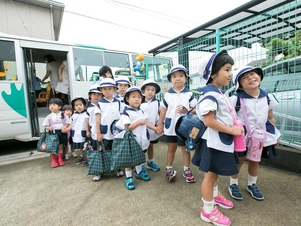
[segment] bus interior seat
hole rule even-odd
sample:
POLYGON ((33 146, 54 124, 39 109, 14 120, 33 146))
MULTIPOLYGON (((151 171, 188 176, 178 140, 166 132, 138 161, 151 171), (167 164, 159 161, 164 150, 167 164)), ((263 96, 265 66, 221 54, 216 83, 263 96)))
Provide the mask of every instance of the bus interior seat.
POLYGON ((48 100, 50 99, 51 91, 51 86, 49 82, 48 83, 46 90, 42 90, 36 98, 36 102, 39 103, 46 103, 48 106, 48 100))
POLYGON ((98 72, 93 72, 91 77, 89 81, 93 81, 93 78, 95 78, 95 81, 99 81, 100 77, 98 72))

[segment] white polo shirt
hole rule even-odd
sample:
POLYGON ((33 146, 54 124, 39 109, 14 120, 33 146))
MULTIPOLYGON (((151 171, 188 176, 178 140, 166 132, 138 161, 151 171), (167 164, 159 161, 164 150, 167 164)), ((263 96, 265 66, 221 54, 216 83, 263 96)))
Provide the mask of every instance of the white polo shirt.
MULTIPOLYGON (((203 95, 201 95, 199 101, 201 102, 196 106, 196 111, 199 118, 203 121, 203 116, 207 114, 211 111, 214 111, 216 120, 225 125, 232 127, 234 123, 233 118, 230 113, 229 108, 226 102, 226 100, 230 106, 230 102, 227 96, 220 93, 219 89, 215 85, 209 84, 202 88, 203 95)), ((231 153, 235 152, 234 151, 233 136, 229 134, 224 133, 214 130, 209 127, 208 126, 203 135, 203 139, 207 140, 207 147, 226 152, 231 153)))
MULTIPOLYGON (((243 98, 245 105, 246 110, 249 124, 251 132, 256 128, 260 128, 264 130, 267 129, 266 139, 263 146, 269 146, 275 144, 280 136, 280 132, 270 123, 266 124, 268 120, 268 112, 278 105, 278 101, 273 95, 269 94, 261 89, 257 98, 249 95, 244 91, 239 91, 237 94, 230 97, 231 104, 234 109, 237 103, 237 98, 243 98)), ((243 115, 241 107, 242 103, 240 101, 240 106, 237 112, 238 117, 243 123, 245 126, 245 121, 243 115)))
POLYGON ((101 127, 101 132, 103 135, 104 139, 108 140, 112 140, 113 139, 113 135, 111 132, 111 126, 114 120, 118 120, 120 117, 120 109, 121 105, 119 101, 115 98, 112 99, 112 101, 107 100, 104 96, 99 102, 100 111, 101 117, 101 122, 100 129, 101 127))
POLYGON ((96 129, 95 125, 96 119, 96 114, 99 113, 100 115, 100 111, 98 103, 97 105, 96 105, 92 103, 90 103, 87 109, 86 120, 88 117, 89 121, 89 125, 91 133, 91 138, 95 140, 97 140, 96 129))
POLYGON ((163 101, 163 107, 167 108, 164 124, 164 134, 170 136, 176 136, 175 127, 177 121, 180 117, 181 116, 185 114, 186 113, 178 113, 177 111, 177 107, 178 105, 182 105, 186 108, 188 109, 193 107, 196 105, 197 101, 193 95, 192 91, 185 87, 179 92, 175 91, 173 88, 169 88, 169 90, 165 93, 163 101))
MULTIPOLYGON (((142 119, 148 119, 147 114, 144 113, 140 108, 136 110, 128 106, 126 106, 122 115, 121 116, 119 123, 124 126, 125 125, 134 123, 139 120, 142 119)), ((132 131, 132 132, 135 136, 136 141, 138 142, 142 149, 142 150, 146 150, 149 146, 150 142, 149 141, 149 134, 146 125, 139 125, 133 130, 132 131)))
POLYGON ((75 112, 71 117, 72 135, 73 135, 72 138, 74 143, 80 143, 85 141, 85 138, 82 133, 84 131, 86 131, 86 116, 87 118, 86 110, 80 113, 75 112))
MULTIPOLYGON (((160 106, 160 101, 155 98, 154 98, 149 101, 144 100, 140 107, 142 111, 148 115, 148 117, 147 121, 153 125, 155 126, 158 120, 159 120, 160 106)), ((154 140, 158 139, 158 136, 154 130, 148 129, 148 130, 150 137, 150 141, 154 141, 154 140)))

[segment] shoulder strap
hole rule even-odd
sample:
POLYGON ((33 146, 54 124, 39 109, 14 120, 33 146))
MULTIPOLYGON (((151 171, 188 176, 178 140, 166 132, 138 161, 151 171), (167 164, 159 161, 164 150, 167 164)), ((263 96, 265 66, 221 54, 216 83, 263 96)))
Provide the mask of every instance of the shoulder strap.
POLYGON ((238 96, 237 95, 237 99, 235 107, 235 110, 237 113, 240 109, 241 105, 240 101, 240 97, 238 96))
POLYGON ((246 111, 245 104, 243 98, 241 100, 242 105, 241 103, 242 112, 244 120, 244 122, 246 126, 248 136, 252 135, 251 134, 250 127, 246 111))
POLYGON ((160 102, 157 98, 158 110, 158 114, 160 114, 160 102))

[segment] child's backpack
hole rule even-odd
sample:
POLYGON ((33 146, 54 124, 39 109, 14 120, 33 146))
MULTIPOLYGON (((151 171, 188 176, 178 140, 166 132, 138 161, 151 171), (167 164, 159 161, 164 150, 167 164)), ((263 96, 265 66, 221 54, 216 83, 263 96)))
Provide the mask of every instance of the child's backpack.
POLYGON ((193 108, 188 111, 187 111, 185 107, 184 109, 187 113, 183 116, 182 116, 177 120, 175 128, 175 131, 178 137, 182 140, 186 142, 186 151, 188 152, 196 147, 196 145, 200 142, 204 132, 206 129, 206 127, 203 122, 199 119, 197 115, 191 113, 196 107, 200 102, 198 102, 193 108))

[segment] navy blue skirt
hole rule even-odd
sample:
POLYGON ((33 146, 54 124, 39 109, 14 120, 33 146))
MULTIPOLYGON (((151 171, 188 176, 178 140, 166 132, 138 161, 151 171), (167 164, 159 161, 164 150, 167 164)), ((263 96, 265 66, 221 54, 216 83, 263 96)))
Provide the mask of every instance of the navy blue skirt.
POLYGON ((84 145, 84 142, 79 142, 81 143, 72 143, 72 148, 75 149, 83 149, 84 145))
POLYGON ((235 153, 230 153, 217 150, 212 148, 208 148, 207 145, 207 141, 202 139, 196 149, 193 157, 191 161, 194 165, 198 166, 201 171, 206 172, 212 172, 219 175, 228 176, 234 175, 238 173, 238 169, 237 165, 239 162, 238 155, 235 153))
MULTIPOLYGON (((113 140, 110 140, 104 139, 102 140, 104 149, 108 151, 108 150, 112 150, 112 148, 113 140)), ((101 143, 96 140, 92 139, 91 140, 91 144, 94 150, 98 150, 98 148, 100 144, 101 143)))
MULTIPOLYGON (((264 158, 270 160, 277 156, 277 149, 276 151, 275 145, 271 145, 271 146, 264 147, 262 153, 261 158, 264 158)), ((238 155, 239 157, 243 157, 246 156, 247 152, 247 151, 243 152, 239 152, 238 155)))

